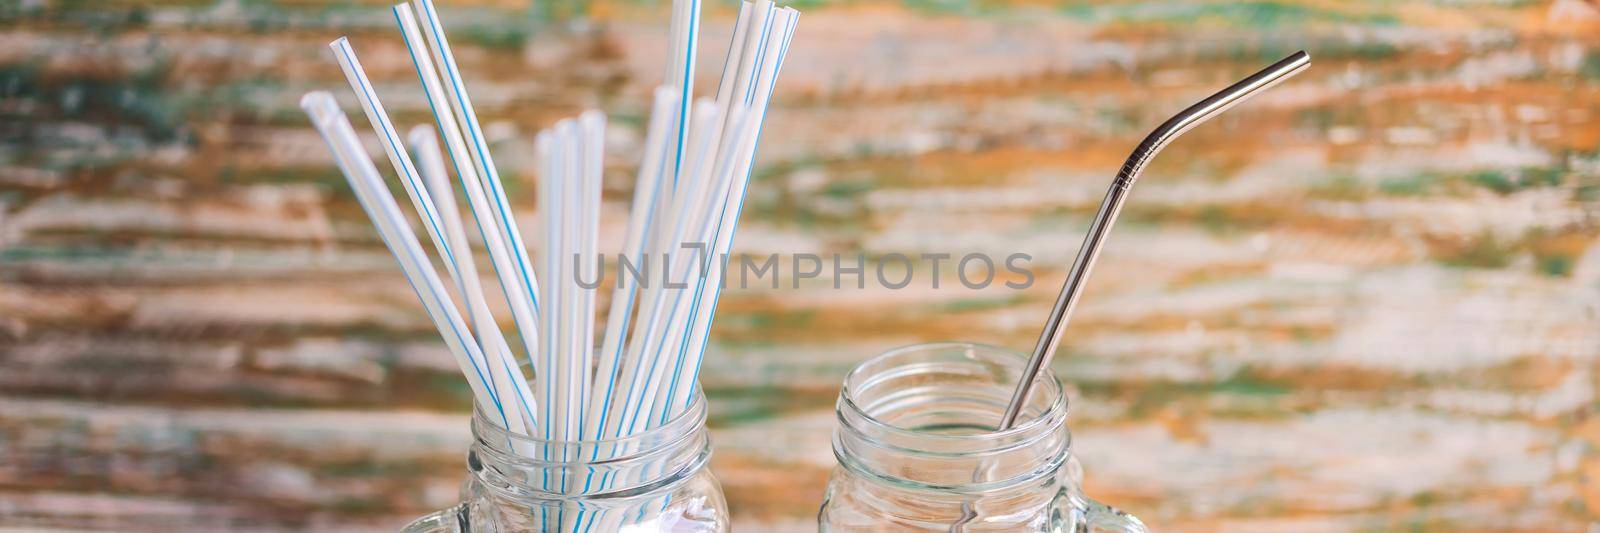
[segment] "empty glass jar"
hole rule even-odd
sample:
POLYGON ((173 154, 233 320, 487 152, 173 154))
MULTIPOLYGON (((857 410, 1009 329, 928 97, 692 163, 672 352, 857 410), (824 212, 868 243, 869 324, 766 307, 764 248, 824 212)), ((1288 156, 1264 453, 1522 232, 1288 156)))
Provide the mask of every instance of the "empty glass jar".
POLYGON ((1071 435, 1066 426, 1067 403, 1061 383, 1052 377, 1037 385, 1015 428, 993 433, 1026 363, 1023 355, 996 347, 959 343, 915 345, 893 350, 857 366, 846 378, 837 405, 838 424, 832 445, 837 461, 817 520, 822 531, 923 531, 1146 532, 1145 526, 1136 518, 1086 498, 1080 489, 1081 469, 1070 452, 1071 435))
POLYGON ((462 485, 462 503, 412 522, 404 531, 421 533, 558 531, 666 533, 728 532, 730 521, 720 485, 707 468, 710 452, 704 397, 698 394, 684 414, 659 427, 628 438, 575 442, 547 441, 514 435, 476 411, 472 421, 473 442, 467 457, 468 474, 462 485))

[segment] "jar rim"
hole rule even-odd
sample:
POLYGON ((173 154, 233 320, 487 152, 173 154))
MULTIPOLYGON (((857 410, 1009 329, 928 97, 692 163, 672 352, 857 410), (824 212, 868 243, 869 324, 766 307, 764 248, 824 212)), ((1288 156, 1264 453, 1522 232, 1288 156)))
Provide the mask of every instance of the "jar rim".
POLYGON ((474 409, 471 423, 475 441, 489 447, 498 455, 513 456, 522 461, 556 464, 575 465, 613 463, 631 460, 674 447, 680 442, 693 437, 704 426, 707 419, 707 402, 702 391, 696 389, 687 408, 663 424, 632 435, 611 438, 567 440, 561 439, 546 439, 514 433, 479 409, 474 409), (577 460, 544 460, 521 453, 516 450, 590 450, 602 448, 617 450, 635 450, 633 453, 589 461, 577 460))
POLYGON ((856 402, 854 391, 866 372, 873 370, 881 363, 918 352, 929 352, 944 349, 962 349, 1016 359, 1019 370, 1027 357, 1015 350, 987 344, 957 341, 946 341, 908 345, 891 349, 857 365, 845 377, 839 397, 839 404, 872 429, 903 437, 946 442, 1001 441, 1033 435, 1064 422, 1068 404, 1063 385, 1052 372, 1038 378, 1042 383, 1034 389, 1034 394, 1046 394, 1050 399, 1049 406, 1036 416, 1025 418, 1021 422, 1006 430, 966 434, 931 433, 901 426, 880 419, 856 402))
POLYGON ((707 401, 698 389, 691 398, 688 408, 662 425, 625 437, 585 440, 553 440, 514 434, 481 411, 475 411, 472 423, 473 443, 468 455, 468 467, 480 484, 502 496, 520 501, 563 500, 622 500, 641 497, 681 484, 704 468, 710 457, 709 437, 705 426, 707 401))

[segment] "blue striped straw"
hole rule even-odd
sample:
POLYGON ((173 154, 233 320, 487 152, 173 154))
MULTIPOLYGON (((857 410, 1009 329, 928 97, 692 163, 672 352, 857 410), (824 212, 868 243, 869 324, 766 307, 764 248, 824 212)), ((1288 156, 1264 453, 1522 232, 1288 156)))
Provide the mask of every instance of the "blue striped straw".
MULTIPOLYGON (((658 290, 652 291, 655 295, 647 309, 652 311, 642 336, 636 339, 642 348, 635 351, 643 360, 632 366, 628 388, 624 395, 624 405, 618 429, 612 436, 630 435, 643 428, 638 424, 650 409, 649 404, 653 399, 651 384, 660 371, 664 351, 660 349, 665 335, 663 330, 670 322, 671 314, 664 316, 658 311, 669 302, 677 303, 676 297, 669 297, 664 283, 658 290)), ((673 211, 678 214, 664 244, 682 242, 686 232, 690 231, 697 216, 694 208, 703 206, 701 201, 710 193, 706 189, 711 185, 690 183, 674 202, 673 211)), ((696 103, 695 124, 709 125, 709 120, 715 120, 715 107, 703 100, 696 103)), ((674 263, 683 263, 682 253, 673 257, 674 261, 663 265, 666 275, 674 275, 674 263)), ((704 135, 695 137, 693 144, 709 141, 704 135)), ((697 152, 709 151, 709 147, 696 146, 697 152)))
MULTIPOLYGON (((694 346, 694 352, 688 355, 691 367, 687 380, 688 386, 678 390, 675 394, 669 394, 670 404, 675 410, 671 416, 687 408, 698 386, 697 378, 709 341, 709 331, 722 290, 721 274, 719 270, 715 283, 711 284, 709 306, 704 313, 696 316, 690 330, 693 337, 700 341, 686 346, 694 346)), ((720 231, 716 249, 719 256, 725 256, 731 252, 733 237, 736 233, 744 201, 745 187, 739 187, 735 197, 731 197, 728 202, 733 208, 731 219, 719 219, 718 226, 728 223, 732 224, 724 239, 720 231)), ((767 98, 768 103, 776 86, 775 80, 780 72, 798 22, 799 12, 790 8, 785 8, 789 15, 786 32, 776 65, 771 74, 774 81, 769 84, 767 98)), ((749 179, 749 170, 752 166, 757 152, 766 114, 767 105, 758 105, 760 116, 756 120, 753 142, 749 150, 742 181, 747 184, 749 179)), ((675 380, 674 389, 679 384, 675 380)))
POLYGON ((530 361, 538 351, 537 296, 527 296, 530 290, 537 292, 538 286, 525 286, 524 281, 533 279, 532 273, 523 273, 517 263, 519 255, 525 259, 525 249, 507 244, 485 189, 484 181, 479 177, 460 127, 432 59, 423 43, 425 39, 410 5, 402 3, 394 6, 393 11, 414 66, 427 94, 427 100, 477 223, 479 233, 489 253, 493 267, 520 334, 522 342, 530 361))
MULTIPOLYGON (((729 188, 737 186, 735 173, 736 159, 747 144, 751 114, 741 106, 734 110, 741 115, 734 121, 729 145, 722 149, 716 167, 718 188, 714 193, 720 196, 722 202, 712 202, 712 206, 716 206, 716 218, 712 219, 709 212, 704 226, 706 230, 717 228, 716 223, 720 223, 726 203, 732 199, 729 188)), ((689 322, 682 330, 674 330, 672 335, 684 337, 673 348, 673 366, 665 384, 655 384, 659 398, 652 406, 651 412, 645 421, 647 428, 658 426, 668 421, 674 412, 671 401, 685 365, 683 357, 690 338, 687 334, 689 322)), ((699 278, 686 307, 682 304, 673 308, 669 324, 677 324, 679 314, 691 321, 701 303, 707 277, 716 275, 708 268, 699 278)), ((718 255, 714 247, 715 241, 707 238, 707 264, 714 264, 718 255)), ((702 230, 700 234, 705 235, 706 231, 702 230)), ((661 346, 665 351, 668 346, 661 346)))
POLYGON ((672 32, 676 43, 683 51, 679 61, 668 75, 670 80, 677 81, 676 85, 680 88, 676 126, 675 151, 673 173, 674 189, 681 178, 685 144, 688 139, 689 115, 693 100, 694 70, 697 57, 698 25, 701 8, 700 0, 674 0, 673 7, 674 14, 672 32), (684 31, 680 26, 680 17, 687 17, 687 36, 678 35, 684 31), (686 1, 690 6, 686 11, 678 6, 686 1), (676 41, 683 41, 681 45, 676 41))
MULTIPOLYGON (((407 143, 415 156, 413 163, 423 178, 423 182, 435 209, 445 226, 445 235, 453 252, 463 250, 470 253, 470 244, 466 239, 460 223, 460 215, 454 200, 454 195, 437 137, 429 126, 419 125, 412 128, 407 135, 407 143)), ((452 277, 459 294, 466 295, 468 288, 465 273, 451 268, 452 277)), ((475 326, 475 321, 470 312, 466 318, 469 326, 475 326)))
MULTIPOLYGON (((704 344, 705 340, 691 344, 695 337, 699 336, 702 311, 709 313, 720 293, 720 271, 714 292, 706 295, 708 276, 701 276, 690 309, 688 333, 677 348, 676 364, 666 389, 666 400, 655 410, 652 422, 658 425, 664 423, 677 412, 676 398, 691 392, 697 376, 703 350, 697 350, 692 356, 688 349, 694 344, 704 344), (711 303, 701 310, 703 296, 711 296, 711 303), (685 364, 694 368, 687 374, 683 373, 685 364)), ((748 132, 739 127, 735 136, 758 135, 783 57, 787 50, 787 42, 792 33, 797 12, 788 8, 767 11, 770 20, 777 11, 777 30, 782 34, 771 34, 771 28, 763 28, 762 34, 765 39, 779 41, 777 50, 769 50, 769 44, 764 41, 758 50, 756 69, 751 75, 745 104, 752 106, 751 112, 756 115, 755 131, 748 132), (759 101, 753 97, 761 87, 767 91, 759 101)), ((756 143, 751 141, 748 148, 749 153, 739 173, 730 167, 724 171, 739 174, 737 181, 721 205, 725 208, 716 212, 718 235, 728 208, 742 209, 744 184, 748 179, 756 143)), ((726 239, 710 252, 713 259, 726 254, 730 247, 732 236, 731 230, 726 239)), ((739 146, 735 151, 742 154, 747 147, 739 146)))
MULTIPOLYGON (((630 226, 625 237, 624 254, 619 257, 639 260, 649 244, 662 186, 664 146, 667 125, 674 96, 666 86, 656 88, 645 143, 646 151, 639 167, 630 217, 630 226)), ((613 293, 596 375, 604 384, 597 383, 589 401, 591 413, 585 418, 585 435, 594 439, 600 438, 604 423, 609 413, 610 399, 615 391, 616 379, 625 346, 623 341, 632 322, 630 318, 638 291, 638 285, 633 277, 623 275, 623 267, 618 263, 618 283, 613 293)), ((592 451, 590 459, 598 458, 600 447, 596 446, 592 451)))
POLYGON ((450 103, 461 120, 462 129, 473 148, 471 155, 479 173, 479 178, 490 193, 502 236, 512 250, 518 272, 522 279, 523 296, 531 302, 534 312, 539 313, 540 305, 536 295, 538 284, 527 255, 527 251, 503 188, 501 179, 493 162, 483 133, 432 0, 412 0, 426 30, 424 34, 428 40, 452 98, 450 103))
MULTIPOLYGON (((427 187, 412 163, 398 132, 391 121, 348 40, 342 36, 329 44, 369 119, 414 206, 417 210, 449 273, 463 289, 463 297, 468 297, 462 270, 473 268, 469 261, 456 257, 457 251, 470 254, 470 250, 455 250, 446 236, 442 221, 427 187)), ((526 433, 527 420, 531 420, 530 397, 519 393, 526 387, 519 372, 505 361, 510 355, 503 338, 484 307, 481 311, 469 301, 468 308, 479 320, 478 336, 488 344, 483 346, 489 358, 501 364, 495 364, 485 360, 475 360, 473 364, 481 370, 487 368, 493 384, 491 391, 497 399, 508 397, 516 400, 519 413, 508 429, 518 433, 526 433)))
POLYGON ((468 303, 468 322, 485 342, 485 353, 499 354, 498 360, 506 371, 502 374, 513 377, 511 384, 524 404, 523 413, 527 417, 526 424, 529 429, 537 427, 534 416, 533 395, 526 380, 516 365, 510 348, 488 306, 456 202, 437 137, 430 126, 418 125, 408 135, 408 141, 417 156, 417 164, 446 229, 446 233, 456 254, 456 259, 464 266, 455 270, 462 275, 455 280, 468 303))
POLYGON ((490 393, 487 378, 470 363, 482 359, 483 355, 454 305, 449 302, 444 286, 408 225, 403 224, 404 217, 394 199, 382 182, 382 178, 356 136, 354 130, 329 93, 317 90, 302 98, 301 105, 334 154, 339 167, 356 193, 360 204, 378 229, 383 241, 400 263, 403 273, 456 359, 468 381, 480 409, 498 414, 503 423, 510 424, 504 408, 490 393))
POLYGON ((426 185, 422 183, 416 170, 384 108, 346 37, 341 37, 329 43, 329 47, 334 51, 335 57, 352 88, 356 93, 367 117, 382 141, 382 145, 424 223, 429 235, 452 277, 460 278, 454 271, 455 265, 451 244, 444 235, 440 218, 436 212, 426 185))

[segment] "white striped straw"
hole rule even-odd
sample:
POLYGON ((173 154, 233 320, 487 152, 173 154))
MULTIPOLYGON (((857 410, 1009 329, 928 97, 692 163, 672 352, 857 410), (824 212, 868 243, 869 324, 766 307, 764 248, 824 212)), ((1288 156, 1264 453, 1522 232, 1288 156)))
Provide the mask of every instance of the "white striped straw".
POLYGON ((756 75, 759 71, 761 55, 764 51, 764 46, 769 40, 775 18, 774 7, 771 0, 759 0, 751 5, 752 13, 747 23, 749 27, 746 34, 737 69, 733 77, 733 83, 729 95, 730 103, 742 101, 748 105, 750 101, 749 97, 756 75))
POLYGON ((483 183, 471 162, 472 158, 432 60, 426 50, 418 23, 409 5, 401 3, 394 6, 393 10, 418 75, 423 85, 440 132, 477 224, 480 236, 489 255, 526 351, 530 359, 538 352, 537 298, 531 291, 537 291, 537 285, 525 286, 524 281, 533 281, 533 272, 524 270, 516 260, 519 255, 525 258, 525 251, 519 254, 506 242, 483 183))
MULTIPOLYGON (((628 379, 622 401, 623 407, 615 431, 608 434, 614 436, 632 434, 641 429, 655 395, 651 385, 660 381, 659 375, 666 366, 661 359, 667 354, 661 348, 672 331, 666 329, 669 324, 669 311, 677 308, 677 302, 684 296, 687 277, 695 270, 693 262, 701 255, 679 247, 684 243, 694 243, 696 222, 703 218, 712 185, 701 179, 685 179, 670 211, 673 215, 671 227, 659 250, 671 256, 671 261, 664 261, 664 275, 672 284, 663 283, 646 291, 646 307, 641 308, 641 318, 647 318, 644 329, 637 330, 630 347, 628 379)), ((692 122, 697 133, 692 140, 691 154, 701 156, 710 151, 708 133, 710 122, 716 120, 716 106, 707 99, 697 101, 692 122)))
POLYGON ((666 85, 679 88, 678 107, 672 127, 676 131, 671 182, 677 184, 682 178, 685 154, 684 149, 689 137, 689 118, 693 93, 695 64, 697 57, 697 50, 701 4, 699 0, 674 0, 672 6, 672 17, 669 27, 670 49, 682 52, 670 57, 666 77, 666 85))
MULTIPOLYGON (((535 149, 544 157, 541 165, 545 170, 539 180, 539 198, 544 246, 542 277, 550 281, 541 287, 542 298, 553 309, 561 309, 562 280, 568 279, 563 271, 562 250, 563 225, 566 217, 562 191, 567 183, 564 158, 568 152, 566 145, 568 141, 559 125, 539 134, 535 149)), ((565 313, 553 312, 540 314, 540 327, 545 333, 536 359, 539 369, 536 374, 537 396, 544 407, 542 419, 547 422, 541 429, 541 438, 549 440, 555 438, 563 419, 558 413, 559 408, 556 403, 558 382, 561 373, 557 360, 566 336, 562 334, 565 313)))
POLYGON ((521 295, 530 301, 534 312, 538 313, 539 303, 536 298, 538 284, 517 224, 502 185, 502 181, 494 164, 484 135, 432 0, 412 0, 421 19, 425 36, 445 82, 445 88, 450 97, 449 104, 459 118, 461 130, 471 144, 471 158, 478 171, 478 176, 489 195, 502 237, 512 252, 517 274, 521 276, 521 295))
MULTIPOLYGON (((717 215, 716 230, 711 253, 712 258, 726 258, 731 252, 733 237, 742 208, 759 135, 776 81, 798 20, 799 12, 790 8, 781 8, 778 20, 778 31, 773 32, 781 42, 768 44, 768 49, 775 49, 774 58, 763 58, 764 65, 771 65, 760 73, 753 99, 749 104, 754 111, 748 119, 750 123, 739 136, 746 144, 736 148, 733 160, 738 168, 728 170, 735 176, 732 189, 721 204, 722 212, 717 215)), ((661 410, 655 419, 659 425, 686 409, 694 391, 709 335, 709 329, 721 291, 724 265, 718 265, 709 278, 702 280, 692 319, 684 327, 688 334, 678 360, 688 370, 676 369, 668 394, 667 409, 661 410)))
MULTIPOLYGON (((720 214, 731 174, 716 171, 731 165, 726 160, 732 152, 727 146, 719 146, 717 124, 723 122, 716 105, 707 100, 701 102, 713 110, 706 121, 696 123, 705 125, 697 135, 696 149, 689 177, 706 186, 694 199, 694 203, 680 207, 688 223, 687 233, 682 236, 683 242, 695 246, 692 258, 688 250, 680 252, 685 256, 684 289, 675 291, 663 322, 665 326, 658 344, 645 350, 666 364, 653 368, 645 393, 650 396, 643 402, 645 427, 653 427, 662 421, 667 403, 669 376, 681 371, 681 347, 685 339, 687 323, 699 294, 691 280, 704 278, 708 270, 715 261, 710 255, 711 238, 715 230, 713 212, 720 214)), ((744 113, 741 105, 735 112, 744 113)))
POLYGON ((487 353, 499 354, 499 364, 509 369, 499 374, 515 377, 510 384, 526 405, 522 410, 526 418, 527 434, 532 435, 532 428, 536 427, 533 393, 520 370, 514 370, 518 366, 508 344, 488 306, 487 300, 449 179, 438 139, 431 127, 420 125, 411 129, 406 137, 416 155, 419 168, 442 221, 459 265, 455 271, 463 275, 455 281, 468 304, 469 318, 480 339, 485 339, 487 353))
MULTIPOLYGON (((617 391, 617 374, 622 357, 625 339, 629 328, 638 288, 638 279, 622 265, 622 261, 637 261, 638 275, 649 276, 649 257, 644 255, 653 232, 650 225, 663 209, 658 208, 663 181, 667 131, 677 96, 671 88, 663 86, 655 89, 652 109, 646 135, 644 154, 639 166, 627 233, 617 269, 617 284, 611 296, 605 334, 599 354, 595 385, 588 403, 584 434, 588 439, 600 439, 603 424, 609 414, 610 400, 617 391)), ((597 458, 602 448, 595 446, 591 459, 597 458)))
MULTIPOLYGON (((555 124, 558 152, 558 181, 553 199, 560 204, 557 229, 559 240, 546 244, 559 267, 555 271, 561 277, 550 282, 557 287, 558 298, 550 303, 563 311, 559 313, 558 348, 548 356, 553 365, 549 373, 553 400, 563 402, 570 397, 574 386, 570 378, 574 375, 575 355, 580 341, 575 334, 579 317, 574 313, 576 298, 576 272, 573 259, 578 245, 576 226, 583 217, 582 206, 575 204, 576 191, 581 188, 580 177, 582 142, 576 119, 564 119, 555 124)), ((554 439, 565 440, 572 423, 567 405, 557 404, 550 434, 554 439)))
MULTIPOLYGON (((556 355, 558 362, 556 374, 561 411, 556 433, 560 441, 571 441, 581 438, 583 402, 587 393, 588 364, 593 348, 593 290, 584 288, 580 281, 593 278, 594 241, 598 236, 591 223, 598 221, 598 196, 592 204, 587 199, 592 182, 598 187, 599 162, 590 160, 603 156, 603 146, 594 138, 597 133, 603 136, 604 118, 593 110, 581 115, 576 121, 568 120, 558 126, 566 139, 562 174, 563 186, 559 200, 573 211, 565 216, 562 225, 562 244, 558 257, 568 278, 553 281, 561 286, 563 295, 559 303, 565 326, 562 330, 564 349, 556 355)), ((563 530, 574 530, 578 516, 563 509, 560 518, 563 530)), ((567 476, 561 476, 559 491, 568 492, 567 476)), ((568 449, 563 447, 561 460, 571 460, 568 449)))
POLYGON ((335 58, 362 106, 363 110, 406 191, 423 222, 429 237, 453 278, 457 277, 450 243, 442 233, 442 224, 428 192, 404 147, 399 136, 346 37, 340 37, 329 43, 335 58))
POLYGON ((662 367, 654 374, 648 388, 651 397, 644 427, 656 427, 668 419, 672 386, 683 372, 682 348, 687 341, 688 326, 701 297, 701 285, 719 265, 713 250, 717 222, 729 195, 728 190, 734 179, 734 159, 738 152, 748 142, 740 136, 746 133, 749 113, 741 105, 732 111, 737 115, 730 130, 734 135, 727 138, 729 144, 716 153, 717 163, 706 165, 714 175, 707 176, 712 184, 706 194, 703 206, 697 208, 701 213, 696 215, 691 238, 705 247, 693 268, 695 274, 675 301, 667 314, 663 338, 658 348, 663 354, 662 359, 671 363, 662 367))
MULTIPOLYGON (((545 285, 554 285, 553 298, 549 299, 550 307, 560 310, 554 320, 555 330, 549 334, 556 337, 555 349, 544 356, 549 365, 544 383, 551 388, 548 393, 552 402, 560 402, 570 395, 571 355, 574 351, 573 324, 578 318, 573 316, 573 268, 570 263, 574 245, 573 220, 581 216, 570 192, 579 185, 573 170, 579 165, 575 158, 579 151, 578 122, 571 117, 555 124, 556 171, 552 179, 553 198, 559 207, 550 212, 554 218, 555 239, 545 245, 555 267, 555 277, 545 285)), ((552 420, 550 424, 550 439, 565 440, 566 428, 572 424, 564 405, 552 405, 552 420)))
MULTIPOLYGON (((555 230, 559 237, 555 242, 546 242, 546 253, 553 255, 559 277, 548 281, 546 285, 555 285, 557 298, 549 300, 552 311, 557 310, 558 329, 550 334, 558 337, 558 349, 547 355, 552 364, 547 371, 552 386, 553 416, 548 433, 551 439, 565 442, 573 422, 569 416, 570 396, 576 384, 571 381, 574 362, 572 356, 578 342, 574 333, 578 318, 570 311, 574 308, 576 271, 571 261, 577 244, 575 227, 582 216, 581 207, 574 204, 574 193, 580 186, 576 170, 579 164, 578 154, 581 150, 575 119, 565 119, 556 124, 559 155, 556 161, 559 166, 554 185, 556 192, 552 199, 561 206, 553 216, 559 220, 555 230)), ((558 475, 558 485, 546 487, 559 493, 566 491, 566 476, 558 475)), ((557 524, 566 525, 567 509, 561 508, 555 518, 557 524)), ((563 446, 559 451, 561 455, 552 459, 567 461, 566 450, 563 446)))
MULTIPOLYGON (((470 253, 470 243, 466 238, 442 153, 437 137, 429 126, 419 125, 408 131, 406 139, 415 157, 415 165, 423 177, 423 181, 437 213, 445 228, 445 235, 453 253, 470 253)), ((464 276, 453 267, 450 271, 459 293, 464 295, 467 290, 464 276)), ((469 314, 468 321, 471 326, 474 320, 469 314)))
MULTIPOLYGON (((579 241, 580 226, 590 215, 584 212, 585 207, 579 200, 585 187, 583 183, 585 138, 578 120, 570 120, 565 134, 568 138, 564 163, 563 177, 566 181, 562 200, 569 208, 563 228, 563 245, 560 260, 565 263, 564 271, 568 272, 568 279, 563 282, 563 308, 565 349, 557 355, 560 362, 561 399, 574 398, 577 386, 575 376, 582 374, 576 367, 580 354, 586 343, 579 334, 584 318, 578 314, 580 289, 576 283, 580 272, 579 255, 582 245, 579 241)), ((573 406, 569 403, 563 405, 563 422, 557 434, 565 441, 567 436, 576 434, 572 412, 568 408, 573 406)))
POLYGON ((479 409, 499 416, 503 423, 509 424, 509 419, 489 391, 487 379, 471 362, 484 358, 454 305, 448 301, 445 288, 391 194, 383 184, 381 176, 362 146, 352 127, 329 92, 317 91, 304 95, 301 106, 331 149, 339 166, 386 245, 399 262, 403 272, 454 356, 470 387, 479 409))
POLYGON ((577 239, 580 244, 577 252, 582 263, 576 274, 594 286, 580 288, 576 310, 580 325, 577 335, 578 343, 572 378, 577 386, 567 406, 571 411, 568 416, 574 423, 567 434, 570 441, 582 438, 584 405, 590 395, 594 352, 596 294, 600 280, 600 269, 597 253, 599 217, 604 164, 605 133, 607 124, 605 115, 597 111, 589 111, 579 117, 579 133, 583 141, 581 159, 581 186, 574 198, 583 216, 579 221, 577 239))
MULTIPOLYGON (((554 281, 562 279, 557 270, 560 265, 558 250, 560 221, 562 216, 556 192, 563 181, 558 170, 556 145, 560 143, 549 131, 541 131, 535 141, 536 160, 540 170, 540 178, 537 183, 541 229, 546 252, 541 255, 540 273, 545 279, 554 281)), ((556 407, 553 397, 555 366, 551 360, 561 336, 556 324, 560 317, 558 300, 553 293, 559 289, 559 282, 543 284, 540 289, 540 299, 550 304, 549 312, 541 313, 538 318, 539 326, 544 333, 539 350, 530 354, 537 362, 538 370, 535 374, 536 394, 542 407, 541 420, 545 422, 539 429, 538 437, 547 440, 553 439, 556 407)), ((551 476, 548 471, 542 474, 543 489, 550 490, 551 476)), ((547 511, 540 509, 541 530, 547 527, 547 511)), ((549 446, 543 448, 543 460, 551 460, 549 446)))
POLYGON ((719 110, 725 119, 722 123, 726 123, 727 112, 731 111, 722 104, 729 101, 733 90, 733 80, 739 71, 746 42, 748 39, 750 22, 753 15, 753 7, 749 1, 740 2, 740 6, 724 60, 722 72, 717 89, 716 100, 719 104, 719 110))
POLYGON ((717 87, 715 100, 718 106, 719 116, 723 118, 715 126, 719 138, 727 128, 731 118, 735 78, 745 55, 745 45, 749 38, 753 10, 751 2, 741 2, 740 7, 723 65, 723 69, 717 87))
MULTIPOLYGON (((683 179, 690 141, 691 121, 688 115, 694 90, 694 61, 699 40, 699 0, 675 0, 672 4, 672 21, 669 26, 670 50, 674 50, 667 66, 667 85, 678 89, 677 111, 670 117, 669 128, 675 141, 669 141, 670 177, 665 184, 671 198, 658 198, 658 202, 678 206, 677 198, 693 185, 683 179)), ((600 401, 612 403, 599 423, 604 435, 619 435, 619 417, 613 415, 634 400, 631 396, 640 392, 631 385, 649 378, 637 374, 640 361, 638 337, 642 331, 634 331, 635 340, 630 343, 620 371, 631 378, 625 380, 624 394, 600 401)), ((683 213, 676 209, 657 212, 658 216, 651 224, 654 234, 650 241, 658 244, 656 250, 666 254, 669 249, 666 240, 659 238, 669 224, 662 224, 661 219, 669 213, 683 213)), ((653 317, 654 307, 640 307, 638 318, 653 317)), ((653 303, 652 295, 658 295, 662 288, 646 288, 646 303, 653 303)), ((671 269, 662 255, 662 270, 671 269)))
MULTIPOLYGON (((377 134, 406 191, 424 224, 452 278, 461 280, 465 273, 459 271, 473 269, 469 260, 459 256, 445 235, 444 225, 426 186, 405 150, 403 142, 381 103, 347 39, 341 36, 329 45, 377 134)), ((488 370, 496 397, 516 407, 517 414, 507 429, 524 434, 532 413, 528 410, 530 398, 520 393, 525 384, 498 329, 485 308, 479 313, 469 300, 467 307, 478 324, 478 337, 487 343, 483 347, 488 359, 474 362, 488 370)))

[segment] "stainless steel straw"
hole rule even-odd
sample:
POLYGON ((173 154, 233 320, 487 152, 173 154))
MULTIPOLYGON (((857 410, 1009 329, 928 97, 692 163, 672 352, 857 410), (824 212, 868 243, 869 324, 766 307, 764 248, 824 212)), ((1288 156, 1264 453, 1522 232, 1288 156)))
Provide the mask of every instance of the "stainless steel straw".
POLYGON ((1309 67, 1311 57, 1301 50, 1178 113, 1153 131, 1135 148, 1121 168, 1102 202, 1043 330, 1020 381, 996 431, 1008 429, 1014 426, 1029 397, 1035 382, 1048 366, 1061 340, 1061 333, 1070 317, 1102 247, 1126 200, 1131 187, 1153 157, 1180 135, 1250 97, 1309 67))

